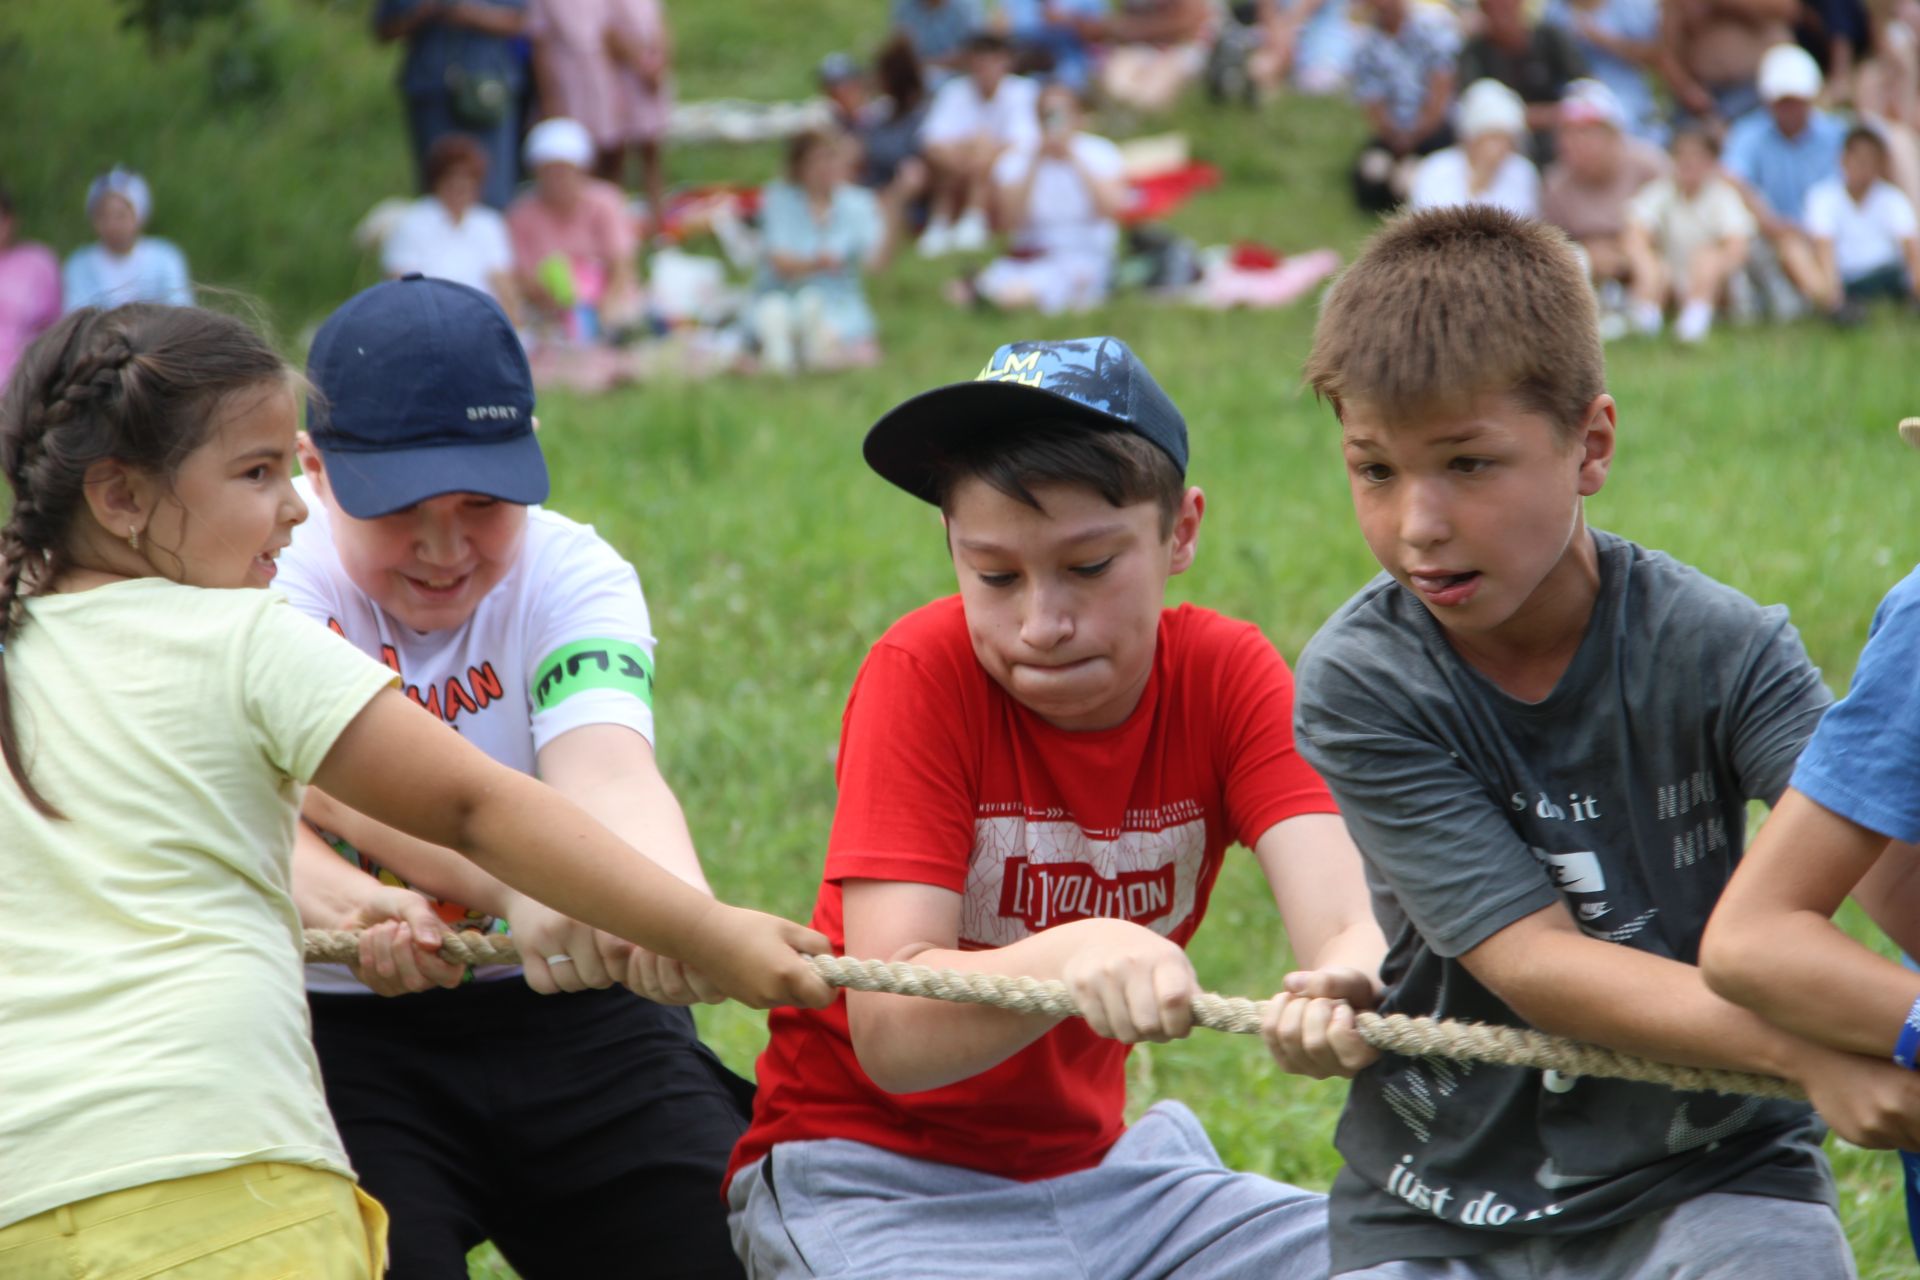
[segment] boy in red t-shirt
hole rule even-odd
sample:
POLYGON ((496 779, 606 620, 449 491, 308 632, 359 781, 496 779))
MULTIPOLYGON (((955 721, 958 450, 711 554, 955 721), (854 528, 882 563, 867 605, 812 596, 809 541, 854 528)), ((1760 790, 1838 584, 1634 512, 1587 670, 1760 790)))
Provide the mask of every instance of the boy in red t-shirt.
POLYGON ((1303 964, 1268 1017, 1268 1045, 1285 1068, 1317 1075, 1350 1074, 1375 1057, 1354 1030, 1353 1009, 1372 1005, 1384 943, 1371 915, 1359 860, 1325 787, 1292 744, 1290 671, 1256 627, 1191 606, 1164 608, 1166 581, 1193 563, 1205 498, 1185 483, 1187 433, 1179 412, 1123 342, 1100 338, 1002 346, 976 381, 937 388, 895 407, 867 436, 866 459, 886 479, 942 509, 960 592, 906 615, 873 648, 856 680, 842 726, 838 805, 814 922, 844 954, 1065 981, 1087 1015, 1072 1021, 876 994, 851 993, 824 1011, 776 1011, 752 1126, 734 1152, 729 1190, 735 1245, 753 1276, 1325 1276, 1327 1265, 1325 1197, 1222 1166, 1198 1121, 1176 1102, 1157 1105, 1129 1131, 1123 1123, 1127 1045, 1187 1035, 1197 981, 1185 954, 1230 843, 1251 847, 1263 867, 1303 964))

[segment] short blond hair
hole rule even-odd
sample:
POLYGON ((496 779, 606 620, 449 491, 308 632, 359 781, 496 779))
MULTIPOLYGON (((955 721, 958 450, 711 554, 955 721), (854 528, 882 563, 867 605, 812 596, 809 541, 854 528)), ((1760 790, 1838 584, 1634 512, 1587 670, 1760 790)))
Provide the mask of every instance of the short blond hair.
POLYGON ((1376 233, 1326 297, 1305 371, 1307 383, 1339 411, 1343 402, 1363 399, 1393 418, 1464 408, 1484 393, 1505 394, 1569 432, 1578 428, 1591 401, 1605 390, 1604 361, 1594 298, 1583 263, 1565 235, 1558 230, 1489 206, 1460 206, 1402 214, 1376 233))

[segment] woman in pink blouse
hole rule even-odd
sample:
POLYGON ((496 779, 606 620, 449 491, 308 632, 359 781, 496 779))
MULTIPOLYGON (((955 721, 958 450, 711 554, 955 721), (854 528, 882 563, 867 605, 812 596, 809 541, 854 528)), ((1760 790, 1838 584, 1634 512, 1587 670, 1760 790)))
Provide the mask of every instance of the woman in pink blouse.
POLYGON ((659 226, 663 207, 661 148, 670 113, 670 42, 661 0, 530 0, 529 32, 535 42, 535 65, 544 116, 573 118, 586 126, 597 147, 596 176, 620 182, 629 148, 639 154, 644 188, 655 229, 659 226))
POLYGON ((16 242, 17 221, 11 195, 0 188, 0 386, 4 386, 16 363, 35 338, 61 316, 62 300, 59 260, 47 246, 31 242, 16 242))

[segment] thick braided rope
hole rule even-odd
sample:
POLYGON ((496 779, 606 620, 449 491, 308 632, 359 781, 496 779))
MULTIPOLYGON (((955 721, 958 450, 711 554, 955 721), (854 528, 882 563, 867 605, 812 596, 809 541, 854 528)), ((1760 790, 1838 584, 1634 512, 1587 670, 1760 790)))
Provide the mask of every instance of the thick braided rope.
MULTIPOLYGON (((1528 1029, 1364 1011, 1355 1019, 1359 1035, 1378 1050, 1409 1056, 1432 1056, 1551 1071, 1567 1077, 1591 1076, 1653 1083, 1684 1091, 1708 1091, 1804 1101, 1805 1094, 1789 1081, 1759 1074, 1673 1065, 1644 1059, 1528 1029)), ((864 991, 906 995, 1063 1017, 1080 1012, 1065 984, 1031 978, 956 972, 905 963, 814 955, 808 961, 829 985, 864 991)), ((1258 1034, 1265 1003, 1203 992, 1191 1004, 1196 1024, 1231 1033, 1258 1034)), ((445 939, 440 954, 464 964, 511 963, 519 959, 510 937, 466 932, 445 939)), ((305 955, 309 962, 350 960, 358 957, 356 933, 307 930, 305 955)))

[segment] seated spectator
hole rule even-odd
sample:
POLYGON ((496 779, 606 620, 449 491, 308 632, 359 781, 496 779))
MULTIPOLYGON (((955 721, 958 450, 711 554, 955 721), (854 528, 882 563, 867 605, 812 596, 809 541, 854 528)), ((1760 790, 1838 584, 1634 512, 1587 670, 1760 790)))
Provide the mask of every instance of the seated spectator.
POLYGON ((19 228, 15 205, 9 192, 0 187, 0 387, 4 387, 21 355, 43 331, 52 326, 62 314, 60 264, 52 250, 43 244, 16 239, 19 228))
POLYGON ((1660 0, 1547 0, 1541 24, 1561 29, 1587 64, 1591 77, 1606 85, 1622 105, 1627 133, 1658 145, 1664 143, 1667 132, 1649 73, 1664 65, 1660 0))
POLYGON ((922 136, 931 100, 911 44, 896 35, 881 48, 875 62, 875 77, 880 93, 860 107, 849 130, 859 151, 854 181, 878 193, 888 226, 887 248, 882 255, 882 264, 909 237, 912 226, 924 215, 932 174, 922 154, 922 136))
POLYGON ((1017 66, 1022 70, 1042 73, 1084 94, 1089 86, 1093 70, 1095 49, 1091 37, 1100 30, 1109 9, 1108 0, 998 0, 987 25, 1008 37, 1015 47, 1017 66))
POLYGON ((1357 37, 1350 16, 1348 0, 1259 0, 1256 11, 1262 30, 1261 44, 1249 58, 1248 72, 1260 97, 1270 97, 1289 82, 1302 93, 1318 96, 1335 94, 1347 86, 1357 37))
POLYGON ((1452 143, 1448 117, 1454 95, 1454 67, 1459 35, 1444 11, 1408 0, 1362 0, 1362 9, 1370 24, 1361 36, 1355 50, 1352 71, 1352 94, 1365 113, 1372 135, 1359 154, 1353 169, 1354 194, 1361 210, 1376 213, 1392 209, 1406 198, 1415 161, 1452 143))
POLYGON ((931 219, 920 241, 920 252, 927 257, 986 248, 990 236, 987 211, 991 193, 993 165, 1004 151, 1031 143, 1037 136, 1037 83, 1012 74, 1012 49, 1006 37, 984 31, 969 40, 965 75, 948 80, 935 94, 920 135, 931 172, 931 219))
POLYGON ((835 127, 850 134, 871 100, 870 88, 864 72, 850 55, 836 51, 822 58, 816 69, 816 82, 828 105, 835 127))
POLYGON ((1861 320, 1866 303, 1880 299, 1907 300, 1920 296, 1920 235, 1913 204, 1885 178, 1887 153, 1884 141, 1871 127, 1856 127, 1847 134, 1842 153, 1842 177, 1817 184, 1809 194, 1805 221, 1818 258, 1821 280, 1815 299, 1837 322, 1852 323, 1861 320))
POLYGON ((1478 0, 1482 27, 1461 48, 1456 69, 1460 82, 1469 83, 1485 78, 1497 80, 1515 91, 1525 103, 1534 159, 1544 165, 1554 157, 1552 132, 1558 121, 1558 105, 1569 82, 1589 76, 1586 63, 1562 27, 1530 21, 1523 0, 1478 0))
POLYGON ((907 39, 923 66, 932 70, 936 84, 948 78, 966 65, 969 41, 984 28, 984 16, 981 0, 892 0, 891 17, 893 31, 907 39))
POLYGON ((430 146, 427 161, 429 194, 412 203, 382 244, 382 267, 390 277, 418 274, 455 281, 486 293, 500 303, 510 318, 517 316, 513 250, 504 217, 479 201, 488 164, 486 152, 469 136, 449 133, 430 146))
POLYGON ((875 194, 849 181, 850 155, 844 134, 811 130, 794 138, 789 147, 786 177, 763 188, 761 209, 763 258, 752 315, 765 366, 778 373, 871 364, 878 356, 875 319, 863 293, 861 277, 882 250, 886 226, 875 194))
POLYGON ((671 45, 660 0, 528 0, 527 34, 532 38, 542 117, 574 119, 585 126, 595 145, 594 175, 621 184, 629 150, 638 156, 647 206, 657 226, 664 204, 664 174, 661 149, 671 109, 671 45))
POLYGON ((1040 137, 1001 156, 994 169, 997 222, 1009 233, 1009 253, 989 264, 971 283, 978 297, 1002 309, 1034 309, 1050 314, 1093 307, 1105 298, 1119 242, 1116 219, 1127 201, 1122 158, 1118 147, 1107 139, 1081 131, 1082 113, 1078 96, 1067 85, 1052 84, 1042 93, 1040 137))
POLYGON ((1737 181, 1760 232, 1750 251, 1748 274, 1776 319, 1792 319, 1804 310, 1804 300, 1823 293, 1823 277, 1802 221, 1809 192, 1819 183, 1838 175, 1845 124, 1815 107, 1823 79, 1811 56, 1794 44, 1770 48, 1762 62, 1758 85, 1766 105, 1743 116, 1727 133, 1722 166, 1737 181))
POLYGON ((591 136, 580 123, 561 117, 538 124, 528 135, 524 157, 535 178, 532 189, 514 201, 506 216, 515 259, 516 287, 529 305, 528 321, 542 336, 587 345, 631 327, 639 320, 643 302, 637 271, 638 234, 621 189, 590 175, 596 152, 591 136))
POLYGON ((1686 344, 1704 341, 1730 282, 1744 264, 1756 226, 1737 188, 1718 171, 1719 146, 1705 127, 1698 124, 1679 129, 1671 143, 1672 175, 1654 180, 1630 202, 1624 244, 1630 267, 1633 329, 1647 337, 1660 333, 1668 306, 1678 307, 1675 337, 1686 344))
POLYGON ((1664 68, 1674 100, 1688 117, 1720 127, 1739 120, 1762 104, 1759 79, 1762 60, 1770 48, 1792 41, 1791 25, 1799 12, 1799 0, 1665 0, 1663 11, 1664 68))
POLYGON ((65 313, 89 306, 108 308, 134 301, 189 306, 194 302, 187 262, 179 249, 166 240, 141 234, 152 209, 149 185, 138 173, 118 167, 94 180, 87 193, 86 210, 98 240, 71 253, 63 266, 62 290, 65 313))
POLYGON ((1183 90, 1204 68, 1215 15, 1209 0, 1120 0, 1118 12, 1099 26, 1099 37, 1108 47, 1100 75, 1102 91, 1112 102, 1144 112, 1161 112, 1170 108, 1183 90))
POLYGON ((1627 135, 1625 111, 1610 89, 1595 79, 1572 83, 1561 103, 1556 137, 1556 161, 1544 172, 1542 219, 1561 228, 1584 250, 1605 310, 1617 311, 1622 301, 1621 285, 1630 272, 1623 242, 1629 201, 1645 186, 1668 171, 1666 155, 1649 143, 1627 135))
POLYGON ((1537 217, 1539 212, 1540 175, 1523 151, 1528 138, 1524 106, 1517 94, 1495 80, 1480 80, 1469 86, 1461 96, 1455 127, 1461 142, 1429 155, 1420 162, 1413 179, 1409 203, 1416 209, 1450 205, 1484 204, 1499 207, 1523 217, 1537 217))

